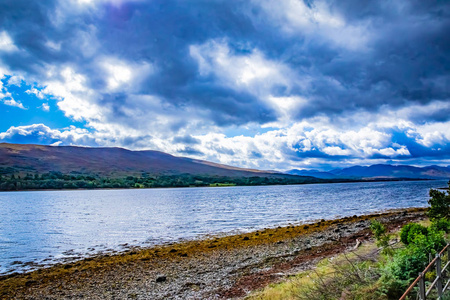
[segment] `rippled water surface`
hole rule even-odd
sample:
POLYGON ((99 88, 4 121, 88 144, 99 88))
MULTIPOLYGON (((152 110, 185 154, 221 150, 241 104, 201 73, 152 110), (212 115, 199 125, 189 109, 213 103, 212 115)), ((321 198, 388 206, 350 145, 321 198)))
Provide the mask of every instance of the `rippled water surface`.
POLYGON ((119 251, 131 246, 144 246, 200 237, 209 234, 254 230, 258 228, 311 221, 317 219, 330 219, 340 216, 358 215, 386 209, 410 207, 422 207, 427 205, 429 188, 446 187, 446 181, 412 181, 410 182, 385 182, 245 187, 109 190, 58 191, 8 192, 0 193, 0 273, 8 273, 14 271, 22 271, 33 268, 33 263, 49 264, 66 259, 71 259, 93 254, 103 251, 119 251))

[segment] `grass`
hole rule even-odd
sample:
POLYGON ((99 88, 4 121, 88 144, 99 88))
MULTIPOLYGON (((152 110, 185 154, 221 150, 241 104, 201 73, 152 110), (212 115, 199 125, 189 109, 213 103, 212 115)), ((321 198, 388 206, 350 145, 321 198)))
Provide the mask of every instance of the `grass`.
POLYGON ((376 270, 377 261, 379 257, 378 251, 374 243, 365 243, 355 251, 346 253, 330 258, 323 259, 316 265, 315 269, 299 273, 288 280, 278 284, 272 284, 260 291, 254 292, 245 299, 250 300, 262 300, 271 299, 282 300, 307 299, 311 300, 318 299, 360 299, 358 294, 371 295, 372 298, 363 298, 366 299, 382 299, 372 291, 378 288, 375 284, 379 276, 376 270))
POLYGON ((232 186, 236 186, 236 183, 212 183, 208 186, 213 187, 221 187, 232 186))

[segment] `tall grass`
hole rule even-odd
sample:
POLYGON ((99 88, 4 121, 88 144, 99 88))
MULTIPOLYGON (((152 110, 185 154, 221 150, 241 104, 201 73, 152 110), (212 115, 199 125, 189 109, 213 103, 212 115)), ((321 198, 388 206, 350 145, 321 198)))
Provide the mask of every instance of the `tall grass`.
POLYGON ((378 261, 380 256, 374 244, 366 244, 356 251, 351 253, 343 254, 333 258, 327 258, 318 263, 316 268, 311 271, 303 272, 291 278, 284 283, 271 285, 265 289, 250 296, 246 299, 257 300, 269 299, 298 300, 361 299, 386 299, 378 292, 379 288, 378 281, 381 275, 378 265, 378 261))

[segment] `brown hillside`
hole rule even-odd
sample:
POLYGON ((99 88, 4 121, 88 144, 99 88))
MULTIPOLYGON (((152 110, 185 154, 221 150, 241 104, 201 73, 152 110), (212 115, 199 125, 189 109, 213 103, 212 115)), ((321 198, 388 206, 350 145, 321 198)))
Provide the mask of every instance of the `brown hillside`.
POLYGON ((291 177, 291 176, 268 171, 263 171, 233 167, 200 160, 174 156, 158 151, 132 151, 120 148, 97 148, 66 146, 48 146, 25 144, 16 144, 0 143, 0 168, 6 168, 10 167, 21 173, 43 173, 53 171, 57 171, 65 174, 72 173, 95 174, 106 176, 140 175, 144 172, 153 175, 174 175, 187 173, 196 175, 239 176, 249 177, 250 176, 291 177))

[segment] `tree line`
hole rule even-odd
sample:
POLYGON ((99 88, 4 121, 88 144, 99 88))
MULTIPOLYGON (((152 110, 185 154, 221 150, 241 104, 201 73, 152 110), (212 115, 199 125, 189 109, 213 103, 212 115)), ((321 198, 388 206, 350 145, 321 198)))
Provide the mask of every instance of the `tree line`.
POLYGON ((230 186, 234 185, 245 186, 268 185, 278 185, 299 184, 324 182, 320 179, 296 177, 257 177, 259 176, 245 177, 213 176, 184 174, 178 175, 166 175, 154 176, 144 173, 140 176, 106 177, 97 175, 75 174, 64 174, 60 172, 47 172, 49 173, 17 175, 17 174, 0 175, 0 191, 28 190, 49 189, 87 189, 110 188, 150 188, 173 187, 192 187, 215 186, 230 186))

